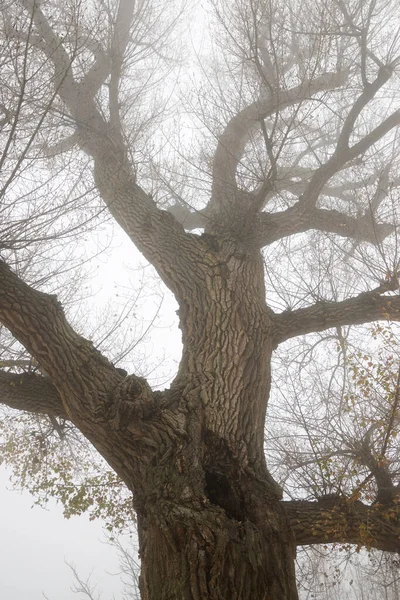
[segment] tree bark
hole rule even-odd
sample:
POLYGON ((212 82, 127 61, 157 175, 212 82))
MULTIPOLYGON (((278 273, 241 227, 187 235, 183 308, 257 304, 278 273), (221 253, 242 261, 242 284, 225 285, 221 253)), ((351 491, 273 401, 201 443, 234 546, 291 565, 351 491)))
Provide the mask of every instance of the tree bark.
MULTIPOLYGON (((296 599, 297 595, 294 577, 294 554, 293 543, 284 514, 277 503, 269 503, 268 510, 264 510, 265 523, 251 521, 246 514, 229 516, 225 510, 205 498, 203 507, 196 509, 176 502, 161 514, 154 506, 143 514, 138 515, 142 569, 140 587, 143 600, 191 599, 195 600, 232 598, 237 600, 256 599, 296 599)), ((227 488, 224 493, 230 493, 227 488)))
POLYGON ((400 553, 400 541, 399 537, 400 525, 400 509, 397 499, 386 505, 378 504, 366 505, 359 501, 338 496, 330 499, 323 498, 316 502, 298 501, 284 502, 291 525, 296 537, 296 545, 312 545, 317 544, 340 543, 354 544, 378 549, 383 551, 400 553))
POLYGON ((266 306, 263 265, 259 250, 246 242, 204 234, 194 242, 204 250, 194 271, 182 269, 176 291, 183 342, 183 354, 178 374, 169 390, 153 393, 146 381, 134 375, 123 377, 90 343, 73 331, 54 297, 32 289, 1 262, 0 319, 31 352, 49 378, 34 374, 20 375, 3 373, 0 378, 2 401, 12 407, 50 414, 71 420, 93 444, 132 491, 137 514, 142 565, 141 592, 144 600, 250 598, 257 600, 293 600, 297 598, 294 569, 295 546, 301 544, 347 541, 397 551, 398 512, 394 505, 383 510, 354 503, 331 506, 311 502, 282 503, 280 489, 269 474, 264 457, 264 424, 270 389, 271 354, 279 341, 303 332, 325 328, 360 314, 365 321, 385 316, 385 309, 398 312, 396 300, 379 295, 397 285, 396 280, 374 291, 340 303, 317 303, 314 307, 276 315, 266 306), (379 535, 384 523, 387 536, 379 535))
POLYGON ((163 394, 162 402, 182 422, 182 435, 177 439, 171 434, 171 443, 155 454, 144 470, 145 478, 135 488, 135 508, 137 512, 142 563, 141 592, 145 600, 235 598, 240 599, 291 600, 297 598, 294 570, 295 544, 281 499, 280 490, 269 474, 265 463, 263 446, 264 434, 263 427, 270 386, 270 364, 272 349, 273 314, 266 308, 262 260, 257 253, 240 253, 228 242, 215 246, 211 239, 208 252, 202 257, 204 277, 203 288, 187 285, 187 300, 180 303, 180 321, 183 337, 183 356, 178 375, 170 391, 163 394))

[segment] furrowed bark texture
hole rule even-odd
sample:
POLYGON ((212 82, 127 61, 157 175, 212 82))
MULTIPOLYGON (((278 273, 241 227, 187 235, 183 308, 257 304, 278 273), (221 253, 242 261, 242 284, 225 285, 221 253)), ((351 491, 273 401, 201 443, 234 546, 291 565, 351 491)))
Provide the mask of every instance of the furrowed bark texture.
POLYGON ((286 510, 298 545, 306 545, 336 543, 355 544, 359 546, 373 547, 383 551, 400 553, 400 509, 398 503, 394 502, 387 505, 378 504, 366 505, 361 502, 348 499, 339 497, 327 501, 323 500, 316 502, 299 501, 285 502, 286 510))
MULTIPOLYGON (((214 600, 233 597, 242 600, 297 600, 293 560, 297 544, 345 541, 399 551, 396 539, 398 517, 396 511, 383 514, 355 504, 329 509, 314 503, 285 503, 265 464, 263 444, 265 415, 269 398, 271 354, 279 342, 292 336, 349 322, 351 314, 364 321, 385 318, 389 311, 397 319, 399 308, 396 299, 380 295, 399 285, 394 280, 368 293, 340 303, 319 303, 307 309, 276 315, 266 306, 262 257, 257 247, 232 236, 191 236, 174 225, 168 245, 171 253, 182 236, 188 249, 186 268, 184 255, 176 271, 169 269, 167 277, 173 277, 183 339, 183 355, 177 376, 169 390, 154 393, 145 380, 132 374, 124 378, 90 343, 72 330, 57 299, 31 288, 0 261, 0 320, 25 345, 47 377, 3 374, 0 378, 2 401, 10 406, 67 418, 83 432, 132 491, 137 514, 142 565, 141 593, 144 600, 214 600), (379 533, 386 522, 386 543, 379 533), (21 394, 15 393, 15 386, 20 386, 21 394)), ((157 266, 163 272, 166 257, 162 255, 157 266)), ((166 215, 160 211, 157 218, 161 224, 166 215)))
MULTIPOLYGON (((57 299, 28 286, 0 261, 0 320, 28 350, 55 387, 35 404, 39 388, 48 384, 33 375, 31 395, 25 402, 26 409, 62 416, 73 422, 98 450, 132 491, 137 514, 142 565, 141 593, 144 600, 218 600, 228 598, 240 600, 297 600, 294 566, 296 544, 328 541, 326 516, 311 506, 292 507, 281 501, 281 492, 266 468, 263 445, 265 417, 270 389, 272 352, 279 342, 300 334, 349 323, 400 317, 398 299, 381 295, 398 287, 397 279, 363 295, 339 303, 318 303, 308 308, 276 315, 266 305, 262 255, 245 219, 242 229, 198 236, 189 234, 166 212, 158 210, 151 198, 139 189, 124 170, 114 170, 107 139, 97 154, 96 183, 115 217, 151 261, 178 300, 183 353, 179 371, 169 391, 153 392, 145 380, 134 375, 123 377, 105 357, 71 328, 57 299)), ((330 538, 365 543, 364 520, 342 510, 340 517, 347 514, 345 533, 333 532, 330 538)), ((6 377, 0 380, 4 403, 22 409, 29 381, 22 379, 20 400, 7 387, 16 381, 6 377)), ((87 135, 93 154, 103 136, 87 135)))
POLYGON ((138 515, 142 564, 141 591, 144 599, 190 598, 285 599, 297 598, 294 577, 294 540, 280 499, 280 492, 266 469, 263 448, 263 426, 270 385, 270 362, 273 345, 272 339, 273 316, 265 306, 262 263, 258 253, 238 252, 235 245, 203 236, 205 251, 201 259, 202 285, 193 286, 189 270, 187 275, 186 298, 181 302, 179 311, 184 347, 179 373, 170 391, 163 397, 167 407, 176 409, 181 416, 183 427, 182 437, 172 444, 162 456, 153 458, 140 489, 136 486, 135 503, 138 515))

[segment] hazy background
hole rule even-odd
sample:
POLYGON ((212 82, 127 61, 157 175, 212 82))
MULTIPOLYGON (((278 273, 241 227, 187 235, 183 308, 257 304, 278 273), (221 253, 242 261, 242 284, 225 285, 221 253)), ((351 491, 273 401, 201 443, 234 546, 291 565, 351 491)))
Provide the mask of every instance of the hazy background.
POLYGON ((118 559, 115 549, 104 543, 105 537, 100 521, 90 522, 86 516, 74 517, 67 520, 63 518, 61 507, 50 502, 48 511, 33 505, 33 498, 28 494, 10 490, 7 471, 0 467, 0 599, 5 600, 44 600, 43 591, 49 600, 82 600, 84 595, 72 593, 73 579, 72 572, 65 562, 74 563, 81 577, 85 579, 92 573, 91 580, 103 593, 100 600, 110 600, 115 595, 116 600, 121 596, 122 585, 118 573, 118 559))

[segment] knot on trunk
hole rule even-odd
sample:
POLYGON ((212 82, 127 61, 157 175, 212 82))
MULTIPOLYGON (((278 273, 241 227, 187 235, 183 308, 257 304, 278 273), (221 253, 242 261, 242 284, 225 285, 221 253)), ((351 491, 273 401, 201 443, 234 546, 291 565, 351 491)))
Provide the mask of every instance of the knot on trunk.
POLYGON ((130 375, 123 380, 114 390, 112 398, 112 412, 114 413, 111 417, 114 429, 126 429, 134 421, 137 423, 153 416, 157 408, 152 390, 145 379, 134 375, 130 375))

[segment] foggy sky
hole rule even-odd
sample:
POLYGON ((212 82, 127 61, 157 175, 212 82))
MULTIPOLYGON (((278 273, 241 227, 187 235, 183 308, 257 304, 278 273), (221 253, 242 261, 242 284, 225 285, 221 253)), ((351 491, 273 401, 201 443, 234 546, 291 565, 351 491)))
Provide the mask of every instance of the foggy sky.
POLYGON ((98 591, 104 591, 100 600, 111 600, 114 592, 116 600, 121 596, 122 585, 119 577, 110 575, 118 573, 118 560, 114 549, 101 541, 106 540, 100 521, 90 522, 87 517, 73 517, 68 520, 63 518, 61 506, 52 504, 47 511, 37 507, 32 508, 33 498, 28 494, 7 490, 10 486, 5 469, 0 467, 0 599, 5 600, 44 600, 43 591, 50 600, 84 600, 84 596, 72 593, 73 576, 65 561, 74 563, 83 580, 92 573, 91 581, 98 584, 98 591))

